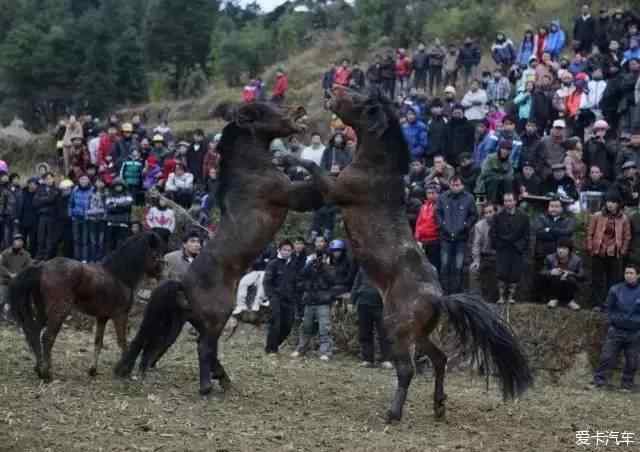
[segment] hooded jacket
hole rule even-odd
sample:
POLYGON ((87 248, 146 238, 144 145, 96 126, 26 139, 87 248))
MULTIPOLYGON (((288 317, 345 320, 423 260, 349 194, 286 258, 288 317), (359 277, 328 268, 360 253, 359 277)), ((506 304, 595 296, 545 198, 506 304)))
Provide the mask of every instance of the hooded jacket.
POLYGON ((564 31, 560 28, 560 24, 559 20, 555 20, 550 23, 557 27, 556 31, 550 31, 545 41, 545 45, 544 52, 549 52, 553 59, 557 58, 563 50, 566 43, 566 36, 564 31))
POLYGON ((406 122, 402 127, 403 134, 411 153, 411 157, 415 160, 425 157, 428 147, 428 142, 427 129, 424 123, 417 119, 412 123, 406 122))

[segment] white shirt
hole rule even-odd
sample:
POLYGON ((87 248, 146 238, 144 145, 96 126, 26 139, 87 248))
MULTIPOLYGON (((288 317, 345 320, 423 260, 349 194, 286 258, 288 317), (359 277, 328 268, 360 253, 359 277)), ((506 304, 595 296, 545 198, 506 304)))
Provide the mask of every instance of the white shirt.
POLYGON ((97 165, 97 160, 98 152, 100 141, 100 136, 93 138, 88 142, 88 148, 90 156, 90 160, 92 164, 97 165))
POLYGON ((488 99, 485 90, 479 89, 475 93, 470 91, 466 93, 461 102, 462 106, 465 107, 465 117, 469 120, 474 120, 478 121, 484 119, 488 111, 487 105, 488 99), (474 105, 477 101, 481 105, 474 105))
POLYGON ((312 146, 306 147, 301 152, 300 158, 304 160, 309 160, 313 161, 319 166, 321 165, 321 161, 325 150, 325 146, 321 145, 320 147, 316 148, 312 146))

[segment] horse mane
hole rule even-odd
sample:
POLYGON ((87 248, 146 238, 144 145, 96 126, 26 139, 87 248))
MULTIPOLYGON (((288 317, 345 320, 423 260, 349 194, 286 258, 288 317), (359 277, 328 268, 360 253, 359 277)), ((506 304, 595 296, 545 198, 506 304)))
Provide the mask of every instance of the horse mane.
POLYGON ((235 122, 229 122, 223 129, 221 138, 217 146, 217 149, 220 156, 219 165, 219 184, 216 193, 217 203, 221 211, 224 216, 225 208, 224 198, 229 188, 230 180, 228 166, 229 158, 233 150, 235 143, 240 137, 248 134, 249 132, 236 125, 235 122))
POLYGON ((393 154, 394 160, 393 169, 403 175, 408 174, 411 160, 410 152, 403 133, 401 125, 398 118, 397 110, 392 102, 385 96, 377 95, 373 98, 377 104, 382 108, 387 117, 388 125, 381 137, 384 143, 385 149, 393 154))
POLYGON ((117 249, 104 258, 102 265, 109 273, 129 287, 132 288, 138 283, 143 276, 145 271, 145 261, 150 250, 159 250, 162 246, 162 240, 155 232, 144 232, 135 235, 129 238, 117 249))

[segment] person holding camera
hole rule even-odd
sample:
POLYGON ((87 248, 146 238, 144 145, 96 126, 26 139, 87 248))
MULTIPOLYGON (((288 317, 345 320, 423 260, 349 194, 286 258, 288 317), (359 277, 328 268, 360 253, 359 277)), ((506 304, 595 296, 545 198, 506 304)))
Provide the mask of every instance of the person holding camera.
POLYGON ((296 350, 290 356, 296 358, 305 355, 314 332, 314 322, 318 322, 320 349, 320 360, 329 362, 333 347, 331 335, 331 305, 335 297, 334 287, 335 279, 329 263, 329 257, 324 249, 316 247, 316 252, 307 257, 307 262, 299 277, 299 285, 302 290, 302 301, 304 308, 302 331, 296 350))

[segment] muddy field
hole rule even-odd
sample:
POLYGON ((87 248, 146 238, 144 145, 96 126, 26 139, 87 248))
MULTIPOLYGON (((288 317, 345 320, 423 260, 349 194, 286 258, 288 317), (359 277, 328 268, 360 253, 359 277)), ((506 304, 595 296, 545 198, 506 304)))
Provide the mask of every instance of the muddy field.
POLYGON ((432 377, 418 377, 412 388, 402 424, 386 426, 381 416, 388 403, 393 382, 391 371, 359 368, 350 356, 338 356, 329 364, 312 357, 297 361, 288 357, 289 349, 278 358, 265 358, 261 350, 263 334, 252 327, 243 327, 224 347, 224 361, 237 389, 228 396, 215 395, 206 400, 197 395, 195 344, 192 337, 184 332, 179 342, 144 383, 115 381, 109 369, 114 364, 117 349, 112 330, 108 329, 101 373, 93 380, 86 375, 92 352, 92 335, 69 328, 63 330, 54 350, 54 383, 41 385, 32 371, 33 362, 23 339, 14 328, 1 325, 0 338, 0 451, 68 452, 73 451, 443 451, 540 452, 583 450, 640 450, 640 442, 628 446, 594 447, 576 447, 576 430, 635 432, 640 441, 640 394, 589 390, 585 378, 570 386, 550 386, 542 381, 518 403, 503 403, 492 386, 487 394, 483 379, 456 372, 447 377, 448 412, 446 421, 434 421, 431 407, 432 377))

